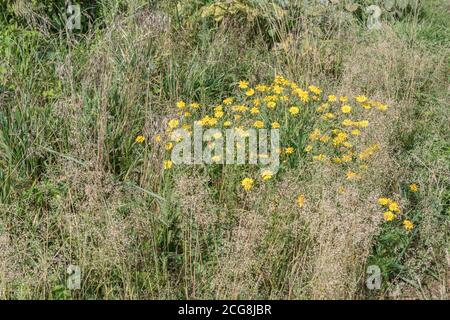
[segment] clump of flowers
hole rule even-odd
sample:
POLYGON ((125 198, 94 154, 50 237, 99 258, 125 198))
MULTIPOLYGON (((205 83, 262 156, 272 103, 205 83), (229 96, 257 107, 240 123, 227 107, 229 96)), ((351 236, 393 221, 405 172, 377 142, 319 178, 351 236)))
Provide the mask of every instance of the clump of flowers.
MULTIPOLYGON (((401 208, 400 210, 399 204, 391 199, 386 197, 383 197, 378 199, 378 204, 383 207, 385 208, 385 210, 383 214, 383 217, 386 222, 392 222, 390 221, 400 220, 401 208)), ((402 223, 403 223, 404 228, 408 231, 412 230, 413 229, 413 225, 411 221, 406 219, 404 219, 402 223)))

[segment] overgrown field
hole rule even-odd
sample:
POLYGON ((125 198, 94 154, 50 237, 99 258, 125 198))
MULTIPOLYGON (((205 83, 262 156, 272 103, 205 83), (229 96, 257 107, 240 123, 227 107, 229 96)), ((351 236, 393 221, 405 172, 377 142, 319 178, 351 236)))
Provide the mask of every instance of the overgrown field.
POLYGON ((357 0, 349 1, 229 0, 141 0, 79 1, 81 12, 80 29, 66 25, 66 3, 62 0, 0 0, 0 299, 449 299, 450 171, 450 2, 446 0, 357 0), (173 149, 192 135, 194 128, 213 129, 203 146, 209 150, 221 144, 226 128, 245 138, 250 129, 279 129, 280 145, 253 155, 259 164, 223 164, 221 156, 212 156, 212 164, 176 164, 171 159, 173 149), (263 168, 260 161, 275 156, 280 158, 279 168, 263 168), (80 288, 71 287, 74 275, 67 272, 74 266, 80 270, 80 288), (378 26, 375 11, 365 11, 372 4, 382 9, 378 26), (187 135, 173 136, 181 127, 187 135))

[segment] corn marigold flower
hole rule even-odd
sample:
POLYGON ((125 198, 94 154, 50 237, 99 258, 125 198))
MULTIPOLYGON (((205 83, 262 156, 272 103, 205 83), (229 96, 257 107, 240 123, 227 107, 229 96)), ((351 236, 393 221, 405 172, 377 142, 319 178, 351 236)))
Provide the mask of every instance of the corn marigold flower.
POLYGON ((256 90, 260 92, 265 92, 269 90, 269 87, 265 85, 259 84, 257 85, 256 86, 256 90))
POLYGON ((169 128, 173 129, 177 127, 179 124, 179 120, 177 119, 171 119, 168 123, 169 128))
POLYGON ((322 90, 316 86, 312 85, 311 84, 308 88, 309 90, 315 94, 319 95, 320 93, 321 95, 322 90))
POLYGON ((378 200, 378 204, 385 206, 389 205, 391 202, 392 201, 388 198, 386 198, 382 197, 384 198, 379 198, 378 200))
POLYGON ((244 89, 248 88, 249 82, 247 81, 242 81, 244 80, 240 81, 239 82, 239 88, 244 89))
POLYGON ((357 129, 353 129, 355 130, 351 130, 351 134, 355 136, 359 136, 361 133, 361 131, 357 129))
POLYGON ((288 111, 292 114, 290 115, 294 115, 294 116, 298 114, 299 112, 299 108, 295 106, 291 106, 293 107, 290 107, 288 111))
POLYGON ((232 122, 228 120, 224 122, 223 125, 225 127, 230 127, 232 124, 232 122))
POLYGON ((367 101, 367 97, 363 95, 359 95, 355 97, 356 101, 360 103, 363 103, 367 101))
POLYGON ((141 143, 145 141, 145 137, 141 135, 139 135, 135 138, 135 142, 137 143, 141 143))
POLYGON ((254 122, 253 125, 254 127, 260 129, 264 128, 264 122, 259 120, 258 120, 254 122))
POLYGON ((390 203, 388 207, 390 211, 392 211, 398 213, 400 212, 400 207, 399 209, 398 203, 393 201, 393 202, 390 203))
POLYGON ((280 123, 276 121, 271 124, 272 129, 279 129, 280 127, 280 123))
POLYGON ((254 182, 254 180, 250 178, 244 178, 241 182, 242 187, 246 190, 247 190, 247 191, 252 189, 254 182))
POLYGON ((170 160, 165 160, 163 166, 164 164, 164 169, 167 170, 167 169, 171 169, 173 165, 173 162, 170 160))
POLYGON ((260 112, 260 111, 257 107, 253 107, 250 109, 250 113, 253 114, 259 114, 260 112))
POLYGON ((414 226, 412 222, 409 220, 405 219, 403 222, 403 224, 404 228, 408 231, 412 230, 414 226))
POLYGON ((270 101, 267 103, 267 107, 271 109, 275 108, 276 106, 276 102, 272 101, 270 101))
POLYGON ((419 189, 417 184, 415 183, 413 183, 409 185, 409 187, 410 191, 414 192, 418 192, 419 189))
POLYGON ((255 90, 251 88, 247 90, 245 94, 247 95, 245 96, 253 96, 255 94, 255 90))
POLYGON ((200 108, 200 104, 196 103, 191 103, 190 106, 192 109, 196 109, 200 108))
POLYGON ((312 151, 313 147, 312 145, 307 145, 304 149, 305 152, 308 153, 312 151))
POLYGON ((301 195, 298 195, 297 200, 297 204, 301 209, 304 205, 305 201, 305 196, 303 194, 299 194, 301 195))
POLYGON ((392 211, 387 211, 383 213, 384 219, 386 221, 392 221, 395 217, 395 216, 392 211))
POLYGON ((285 150, 286 154, 290 154, 294 153, 295 149, 292 147, 287 147, 285 150))
POLYGON ((169 151, 173 148, 173 143, 171 142, 169 142, 165 144, 165 148, 168 152, 169 151))
POLYGON ((225 99, 224 98, 223 103, 226 105, 231 105, 233 103, 234 99, 230 97, 225 99))
POLYGON ((270 170, 264 170, 261 175, 263 180, 266 181, 272 178, 273 176, 273 172, 270 170))
POLYGON ((334 95, 328 95, 328 101, 331 102, 336 102, 337 101, 337 97, 334 95))
POLYGON ((345 105, 341 107, 341 111, 346 114, 351 112, 352 109, 351 106, 347 105, 345 105))
POLYGON ((177 102, 176 105, 179 109, 181 109, 185 108, 186 104, 184 101, 181 100, 177 102))

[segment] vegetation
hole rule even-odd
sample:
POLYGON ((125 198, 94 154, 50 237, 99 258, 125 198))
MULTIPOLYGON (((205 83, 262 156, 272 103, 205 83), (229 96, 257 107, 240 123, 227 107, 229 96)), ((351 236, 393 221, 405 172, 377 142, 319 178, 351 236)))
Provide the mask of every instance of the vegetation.
POLYGON ((80 29, 69 29, 66 23, 66 1, 0 0, 0 299, 260 299, 448 299, 450 171, 450 4, 444 0, 271 1, 267 0, 151 0, 78 1, 81 11, 80 29), (251 128, 280 129, 280 170, 265 170, 253 165, 214 164, 173 164, 170 152, 182 139, 172 134, 178 127, 191 131, 194 124, 220 129, 235 128, 239 134, 251 128), (69 265, 80 266, 82 284, 78 290, 67 286, 69 265), (381 288, 372 290, 366 284, 369 265, 381 270, 381 288), (372 4, 381 8, 380 29, 373 27, 375 12, 367 9, 372 4))

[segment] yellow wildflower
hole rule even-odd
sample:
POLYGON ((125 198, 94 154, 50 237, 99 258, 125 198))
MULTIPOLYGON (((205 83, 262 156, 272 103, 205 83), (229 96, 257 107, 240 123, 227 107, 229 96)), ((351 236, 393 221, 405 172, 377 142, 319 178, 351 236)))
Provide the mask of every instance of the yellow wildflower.
POLYGON ((141 135, 139 135, 135 138, 135 142, 137 143, 141 143, 145 141, 145 137, 141 135))
POLYGON ((248 191, 248 190, 252 189, 254 181, 253 179, 249 178, 245 178, 241 181, 241 185, 242 185, 244 189, 248 191))
POLYGON ((296 115, 299 113, 299 108, 295 106, 292 106, 288 111, 293 115, 295 116, 296 115))
POLYGON ((409 185, 409 187, 410 191, 414 192, 418 192, 419 189, 417 184, 415 183, 413 183, 409 185))
POLYGON ((164 169, 171 169, 173 165, 173 162, 171 160, 167 160, 165 161, 164 162, 164 169))
POLYGON ((412 230, 414 226, 412 222, 409 220, 405 219, 403 222, 403 224, 404 228, 408 231, 412 230))
POLYGON ((345 105, 341 107, 341 111, 344 113, 346 113, 346 114, 351 112, 352 109, 351 106, 347 105, 345 105))
POLYGON ((246 81, 239 81, 239 87, 240 89, 244 89, 248 88, 248 84, 250 84, 246 81))
POLYGON ((186 104, 184 101, 181 100, 177 102, 176 105, 179 109, 181 109, 185 108, 186 104))
POLYGON ((392 221, 395 217, 395 216, 392 211, 386 211, 385 213, 384 211, 383 217, 384 215, 384 220, 387 221, 392 221))
POLYGON ((280 123, 275 121, 275 123, 274 121, 271 125, 272 129, 279 129, 280 127, 280 123))
POLYGON ((303 207, 305 202, 305 198, 303 194, 300 194, 297 198, 297 205, 301 208, 303 207))

